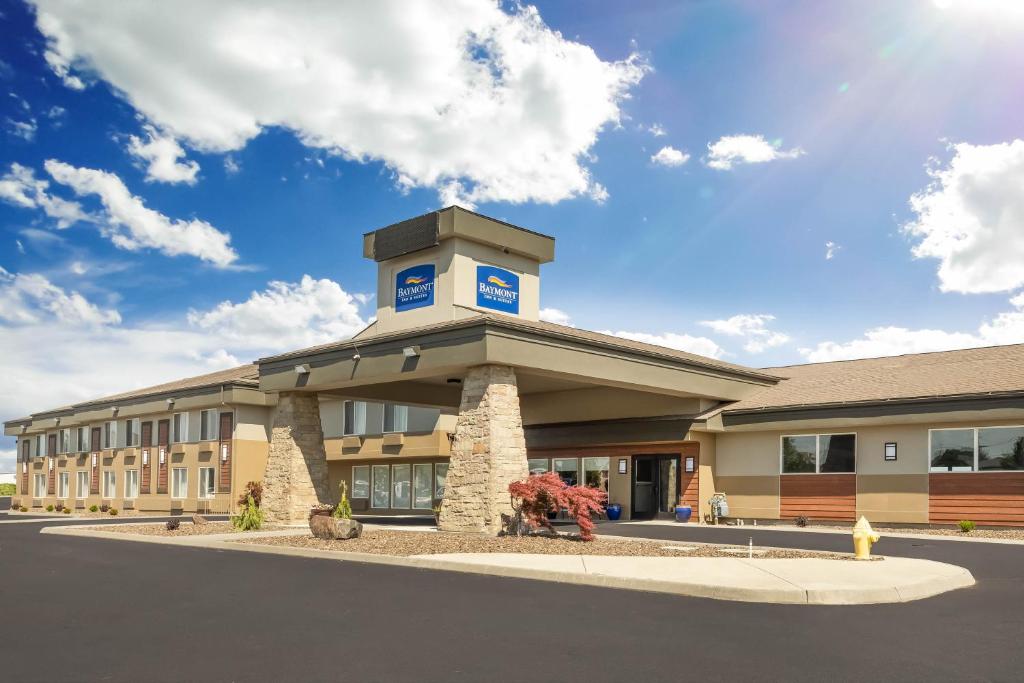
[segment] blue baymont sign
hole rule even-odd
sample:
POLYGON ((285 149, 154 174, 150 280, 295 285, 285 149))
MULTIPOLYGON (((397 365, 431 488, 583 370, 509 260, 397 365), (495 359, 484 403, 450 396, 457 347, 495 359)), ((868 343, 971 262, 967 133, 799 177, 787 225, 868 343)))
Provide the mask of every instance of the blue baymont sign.
POLYGON ((434 303, 435 269, 435 264, 424 264, 408 268, 396 274, 395 301, 395 310, 398 312, 432 305, 434 303))
POLYGON ((519 276, 509 271, 491 266, 478 265, 476 286, 478 306, 518 315, 519 309, 519 276))

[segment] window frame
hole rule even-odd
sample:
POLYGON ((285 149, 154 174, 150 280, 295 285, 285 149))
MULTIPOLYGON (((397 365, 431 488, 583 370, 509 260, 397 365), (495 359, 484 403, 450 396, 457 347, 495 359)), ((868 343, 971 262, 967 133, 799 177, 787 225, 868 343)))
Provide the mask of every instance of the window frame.
POLYGON ((71 452, 71 428, 61 428, 58 433, 57 446, 58 455, 65 455, 71 452))
POLYGON ((35 473, 33 476, 33 498, 46 498, 46 475, 41 473, 35 473))
POLYGON ((57 477, 57 498, 63 500, 69 499, 70 489, 70 481, 69 472, 65 471, 58 472, 57 477))
MULTIPOLYGON (((351 400, 347 399, 342 402, 342 436, 365 436, 367 433, 367 421, 366 416, 368 403, 364 401, 351 400), (350 422, 348 412, 348 406, 351 406, 352 418, 350 422), (357 410, 358 404, 362 404, 361 416, 357 410), (360 420, 362 423, 361 429, 356 429, 360 420)), ((383 425, 383 416, 382 418, 382 427, 383 425)))
POLYGON ((367 500, 371 498, 372 494, 372 485, 370 465, 353 465, 351 470, 352 490, 351 498, 354 500, 367 500), (367 488, 365 496, 356 495, 356 469, 365 469, 366 473, 365 478, 367 488))
POLYGON ((413 481, 412 477, 413 473, 412 467, 412 463, 395 463, 391 465, 391 473, 390 480, 391 492, 390 509, 399 510, 411 510, 413 501, 412 485, 413 481), (407 505, 398 506, 398 491, 395 489, 399 482, 396 472, 398 468, 407 468, 408 476, 404 481, 408 484, 408 491, 407 495, 408 501, 407 505))
POLYGON ((138 469, 126 469, 124 472, 124 500, 134 500, 138 498, 139 494, 139 484, 140 478, 138 469), (129 495, 129 481, 134 478, 135 495, 129 495))
POLYGON ((408 431, 408 405, 385 402, 381 411, 382 417, 381 429, 383 434, 389 434, 404 433, 408 431), (397 428, 399 424, 398 416, 400 408, 404 413, 402 428, 397 428), (388 429, 388 414, 389 408, 391 411, 391 429, 388 429))
POLYGON ((117 497, 117 483, 116 470, 110 469, 105 469, 102 474, 101 498, 111 500, 117 497), (110 485, 108 489, 108 479, 110 481, 110 485))
POLYGON ((89 472, 85 470, 80 470, 76 472, 76 489, 75 498, 78 500, 85 500, 90 494, 90 485, 89 472), (84 476, 85 486, 80 486, 83 480, 83 474, 84 476))
POLYGON ((204 409, 200 411, 200 441, 215 441, 219 440, 219 413, 218 409, 204 409), (212 414, 212 420, 208 425, 208 419, 212 414))
POLYGON ((391 509, 391 496, 392 492, 391 473, 391 464, 373 464, 371 468, 370 508, 375 509, 384 510, 391 509), (375 492, 376 476, 377 471, 383 469, 387 474, 387 484, 386 488, 387 498, 387 504, 382 506, 376 504, 376 501, 374 496, 375 492))
POLYGON ((197 500, 213 500, 216 496, 216 482, 215 467, 202 466, 198 468, 197 489, 197 500), (203 489, 203 479, 204 471, 209 471, 209 481, 210 485, 208 494, 204 494, 203 489))
POLYGON ((443 499, 447 486, 447 477, 450 470, 450 461, 448 462, 442 462, 434 463, 433 497, 435 501, 443 499), (439 496, 438 485, 438 469, 443 467, 444 473, 444 483, 441 488, 439 496))
POLYGON ((171 500, 187 500, 188 478, 188 467, 171 467, 171 477, 170 496, 171 500), (180 491, 176 491, 177 487, 176 472, 183 471, 184 473, 184 481, 180 491), (184 495, 176 495, 176 493, 181 493, 184 495))
POLYGON ((434 503, 434 482, 435 480, 433 463, 412 463, 411 488, 411 504, 413 510, 432 510, 434 503), (428 501, 428 505, 424 507, 418 505, 418 500, 416 493, 417 471, 423 472, 423 468, 427 469, 428 477, 429 491, 430 495, 428 501))
POLYGON ((809 433, 795 434, 781 434, 779 438, 778 466, 780 476, 839 475, 854 475, 858 473, 859 455, 859 436, 857 431, 847 432, 809 433), (853 470, 849 472, 821 472, 821 440, 822 436, 854 436, 854 446, 853 450, 854 464, 853 470), (797 437, 815 437, 815 472, 784 472, 784 439, 797 437))
POLYGON ((980 429, 1024 429, 1024 425, 1015 424, 1013 425, 998 425, 974 426, 929 428, 926 458, 926 465, 928 474, 994 474, 1019 473, 1024 472, 1024 469, 979 469, 980 455, 980 429), (968 471, 932 468, 932 446, 933 432, 946 431, 965 431, 973 430, 974 455, 972 469, 968 471))
POLYGON ((180 412, 172 413, 169 435, 169 440, 171 444, 189 443, 189 414, 186 410, 180 412))

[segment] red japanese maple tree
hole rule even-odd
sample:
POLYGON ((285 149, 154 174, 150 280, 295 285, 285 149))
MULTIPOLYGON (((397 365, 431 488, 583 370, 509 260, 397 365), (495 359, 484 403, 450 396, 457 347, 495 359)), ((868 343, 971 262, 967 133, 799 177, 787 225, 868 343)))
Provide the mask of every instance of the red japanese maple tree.
POLYGON ((595 526, 591 516, 602 512, 607 496, 603 491, 593 488, 567 485, 554 471, 538 475, 531 475, 524 481, 514 482, 509 485, 509 491, 513 499, 513 508, 531 528, 537 529, 542 527, 554 532, 554 528, 547 516, 549 512, 556 512, 564 508, 579 527, 581 540, 588 541, 593 540, 595 526))

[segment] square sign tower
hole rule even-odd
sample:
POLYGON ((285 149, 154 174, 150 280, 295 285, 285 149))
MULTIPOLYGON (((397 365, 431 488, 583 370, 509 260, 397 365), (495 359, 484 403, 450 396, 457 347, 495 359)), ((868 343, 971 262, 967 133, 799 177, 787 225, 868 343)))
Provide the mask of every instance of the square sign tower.
POLYGON ((469 317, 483 313, 496 313, 536 321, 539 315, 539 267, 554 258, 554 238, 474 213, 459 207, 449 207, 364 234, 364 256, 378 262, 377 320, 369 333, 376 335, 469 317))

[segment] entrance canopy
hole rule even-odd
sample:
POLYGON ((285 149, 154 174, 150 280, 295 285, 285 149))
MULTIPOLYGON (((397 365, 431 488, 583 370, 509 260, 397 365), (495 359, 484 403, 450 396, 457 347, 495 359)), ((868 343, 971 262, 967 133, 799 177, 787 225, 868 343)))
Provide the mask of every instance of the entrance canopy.
POLYGON ((347 398, 457 408, 462 394, 462 382, 469 368, 485 365, 503 365, 515 368, 524 425, 614 418, 696 414, 721 401, 737 401, 780 379, 762 372, 676 350, 545 322, 466 310, 468 317, 412 329, 355 339, 265 358, 258 361, 261 391, 310 391, 347 398))

